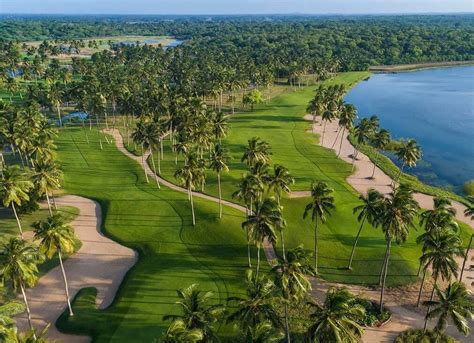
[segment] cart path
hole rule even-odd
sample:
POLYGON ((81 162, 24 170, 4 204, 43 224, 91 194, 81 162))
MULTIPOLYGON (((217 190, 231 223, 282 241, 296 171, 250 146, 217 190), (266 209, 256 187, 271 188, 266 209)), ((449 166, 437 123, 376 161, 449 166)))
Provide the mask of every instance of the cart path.
MULTIPOLYGON (((77 237, 82 243, 81 248, 64 262, 65 271, 68 279, 71 301, 79 290, 86 287, 95 287, 97 291, 96 304, 101 309, 107 308, 113 301, 117 291, 125 275, 136 262, 138 257, 136 252, 106 237, 101 233, 102 213, 100 205, 93 200, 73 195, 66 195, 55 200, 59 206, 71 206, 79 209, 79 214, 71 224, 74 228, 77 237)), ((40 278, 36 286, 26 291, 34 326, 39 332, 48 322, 52 324, 48 332, 48 339, 71 343, 91 342, 90 337, 61 334, 54 325, 57 319, 67 307, 65 299, 64 285, 60 266, 57 266, 40 278)), ((29 330, 26 314, 21 314, 15 318, 20 331, 29 330)))

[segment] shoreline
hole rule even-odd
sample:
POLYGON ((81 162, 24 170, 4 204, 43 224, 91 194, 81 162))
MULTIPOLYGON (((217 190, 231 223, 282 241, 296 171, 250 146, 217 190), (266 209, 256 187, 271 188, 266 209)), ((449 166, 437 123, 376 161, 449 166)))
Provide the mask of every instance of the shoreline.
POLYGON ((469 61, 457 61, 435 62, 416 63, 408 64, 386 65, 372 66, 368 68, 369 72, 377 74, 382 73, 390 73, 409 72, 421 70, 439 68, 446 67, 467 66, 474 65, 474 60, 469 61))

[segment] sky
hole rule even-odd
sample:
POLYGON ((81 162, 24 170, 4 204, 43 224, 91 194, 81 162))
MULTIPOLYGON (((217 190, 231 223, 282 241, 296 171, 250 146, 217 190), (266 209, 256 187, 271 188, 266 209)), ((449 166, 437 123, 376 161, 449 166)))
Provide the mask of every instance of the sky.
POLYGON ((342 14, 392 13, 423 13, 446 12, 474 12, 474 0, 0 0, 0 13, 57 14, 278 14, 282 13, 323 14, 333 13, 342 14))

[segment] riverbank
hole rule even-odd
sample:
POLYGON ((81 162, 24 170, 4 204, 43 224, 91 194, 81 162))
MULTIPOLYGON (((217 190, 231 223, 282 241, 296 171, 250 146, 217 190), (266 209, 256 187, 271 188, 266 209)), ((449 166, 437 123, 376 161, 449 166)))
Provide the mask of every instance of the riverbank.
POLYGON ((387 65, 373 66, 369 67, 369 71, 375 73, 391 73, 413 71, 434 68, 442 67, 457 66, 470 65, 474 65, 474 61, 449 61, 445 62, 433 62, 421 63, 409 64, 391 65, 387 65))

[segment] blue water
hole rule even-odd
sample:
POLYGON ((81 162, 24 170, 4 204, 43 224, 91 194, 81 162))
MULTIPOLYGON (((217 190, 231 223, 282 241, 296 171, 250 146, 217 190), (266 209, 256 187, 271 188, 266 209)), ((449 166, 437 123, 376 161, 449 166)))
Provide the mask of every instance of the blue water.
POLYGON ((416 168, 408 170, 424 182, 461 192, 463 183, 474 178, 474 65, 431 69, 404 73, 372 75, 369 80, 360 83, 349 92, 344 100, 357 106, 359 118, 376 114, 380 119, 381 126, 389 130, 394 138, 415 138, 422 147, 423 157, 416 168))

